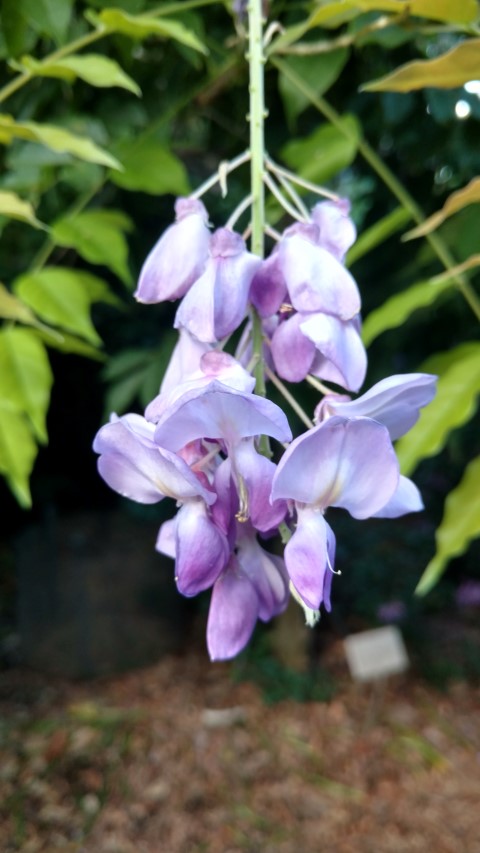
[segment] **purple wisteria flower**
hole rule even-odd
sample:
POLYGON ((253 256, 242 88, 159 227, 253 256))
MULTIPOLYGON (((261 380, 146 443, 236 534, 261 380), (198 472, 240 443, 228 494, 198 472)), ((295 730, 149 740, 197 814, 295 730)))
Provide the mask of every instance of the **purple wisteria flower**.
POLYGON ((355 227, 348 216, 349 204, 343 199, 338 202, 323 202, 314 206, 310 223, 299 223, 287 228, 275 249, 257 270, 251 285, 250 298, 263 320, 265 334, 270 340, 271 355, 275 370, 281 378, 291 382, 300 382, 308 373, 356 392, 364 381, 367 363, 366 353, 360 335, 360 295, 355 281, 343 264, 345 254, 355 238, 355 227), (271 319, 274 314, 278 320, 271 328, 271 319))
POLYGON ((178 198, 175 204, 176 222, 165 231, 148 256, 142 268, 137 288, 134 295, 140 303, 156 303, 167 300, 175 300, 183 296, 194 282, 201 276, 207 262, 210 237, 210 233, 207 226, 208 215, 202 201, 192 198, 178 198))
POLYGON ((433 398, 435 394, 437 377, 430 374, 417 373, 394 375, 386 378, 377 383, 364 394, 352 401, 346 396, 334 395, 324 397, 315 410, 315 421, 319 422, 332 415, 339 415, 347 417, 356 417, 360 416, 373 418, 386 426, 392 440, 398 439, 411 429, 418 420, 421 408, 425 407, 433 398))
POLYGON ((234 332, 245 318, 250 287, 254 275, 261 262, 259 258, 249 252, 242 237, 226 228, 221 228, 213 233, 210 243, 210 255, 205 267, 205 271, 195 282, 183 299, 177 311, 174 328, 185 328, 200 341, 207 343, 217 342, 234 332))
POLYGON ((159 447, 154 440, 155 427, 139 415, 129 414, 119 418, 115 417, 100 429, 94 441, 93 448, 100 455, 98 461, 98 469, 101 476, 109 486, 123 496, 145 504, 160 502, 165 496, 184 502, 200 496, 208 505, 216 501, 216 496, 189 467, 181 457, 167 449, 159 447))
MULTIPOLYGON (((317 611, 323 601, 326 572, 334 569, 331 557, 333 535, 323 517, 328 506, 345 508, 354 518, 364 519, 380 513, 398 493, 400 478, 398 463, 387 428, 373 419, 360 417, 351 419, 334 416, 293 441, 280 461, 273 479, 272 498, 294 501, 297 513, 297 526, 285 549, 285 559, 288 572, 295 589, 308 608, 317 611)), ((398 514, 416 509, 415 501, 402 488, 402 493, 397 499, 398 514)))

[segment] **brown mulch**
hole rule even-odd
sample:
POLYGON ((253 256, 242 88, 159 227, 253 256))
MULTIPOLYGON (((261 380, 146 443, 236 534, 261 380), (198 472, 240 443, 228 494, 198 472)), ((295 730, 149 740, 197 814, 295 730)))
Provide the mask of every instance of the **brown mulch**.
POLYGON ((480 688, 462 683, 455 683, 443 694, 410 676, 392 679, 383 695, 353 685, 341 666, 336 674, 337 695, 327 703, 286 701, 266 706, 257 684, 233 682, 231 664, 211 665, 202 653, 193 651, 182 657, 166 657, 156 665, 128 674, 86 683, 70 683, 14 669, 0 675, 0 850, 27 853, 254 853, 426 853, 480 853, 480 688))

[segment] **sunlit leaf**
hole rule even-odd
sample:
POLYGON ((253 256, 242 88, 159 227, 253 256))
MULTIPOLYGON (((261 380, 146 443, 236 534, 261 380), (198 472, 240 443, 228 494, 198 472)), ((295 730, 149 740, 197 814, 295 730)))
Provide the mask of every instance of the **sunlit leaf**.
POLYGON ((450 195, 445 202, 441 210, 435 213, 418 226, 405 234, 403 238, 405 240, 413 239, 424 235, 434 230, 453 214, 468 205, 475 203, 480 202, 480 177, 475 177, 470 181, 468 185, 450 195))
POLYGON ((429 60, 423 60, 415 61, 405 64, 386 76, 361 87, 362 91, 386 91, 407 92, 426 87, 441 88, 454 88, 462 86, 469 81, 480 78, 480 38, 464 40, 442 56, 429 60))
POLYGON ((60 245, 73 248, 84 258, 91 263, 105 265, 114 272, 126 284, 131 283, 131 275, 128 266, 128 246, 124 235, 125 231, 131 230, 132 224, 128 217, 119 211, 109 210, 94 210, 84 212, 57 220, 52 226, 51 231, 54 241, 60 245))
POLYGON ((142 15, 135 16, 118 9, 112 8, 102 10, 96 17, 101 24, 110 32, 116 32, 137 39, 142 39, 153 35, 177 41, 204 54, 208 53, 206 46, 200 41, 196 34, 181 23, 171 18, 155 18, 142 15))
POLYGON ((5 328, 0 331, 0 398, 15 408, 27 415, 32 425, 35 436, 42 442, 47 441, 46 418, 53 378, 45 347, 31 331, 19 328, 5 328))
POLYGON ((368 315, 363 324, 362 337, 366 346, 370 345, 375 338, 388 329, 396 328, 401 325, 418 309, 427 307, 432 304, 446 291, 450 288, 455 277, 469 269, 480 265, 480 254, 471 257, 461 264, 433 278, 411 286, 404 291, 393 296, 375 310, 368 315))
POLYGON ((78 77, 93 86, 100 87, 110 87, 117 86, 128 90, 137 95, 141 94, 139 87, 131 77, 125 73, 117 62, 102 55, 92 54, 73 55, 60 60, 40 62, 30 56, 22 57, 21 66, 33 76, 40 76, 61 79, 71 83, 78 77))
POLYGON ((35 329, 35 335, 47 346, 66 354, 73 354, 101 362, 105 361, 106 357, 104 352, 80 338, 68 333, 63 330, 61 333, 55 330, 44 327, 35 329))
POLYGON ((437 375, 441 375, 447 371, 453 364, 468 357, 472 354, 478 352, 478 341, 468 341, 442 352, 435 353, 427 358, 421 365, 422 372, 429 373, 437 375))
POLYGON ((29 485, 29 479, 38 450, 32 431, 24 415, 5 401, 0 398, 0 471, 6 478, 8 484, 19 503, 23 507, 28 509, 31 505, 31 497, 29 485))
POLYGON ((445 22, 466 23, 474 22, 478 16, 478 8, 476 0, 334 0, 334 2, 324 3, 303 21, 285 29, 274 41, 268 53, 281 53, 315 27, 337 27, 367 12, 389 13, 395 16, 406 15, 423 17, 445 22))
POLYGON ((90 317, 90 309, 92 304, 98 301, 111 301, 112 296, 107 284, 89 273, 62 267, 46 267, 41 270, 23 275, 15 283, 14 288, 17 295, 34 310, 36 314, 47 322, 78 335, 96 346, 102 343, 92 323, 90 317))
POLYGON ((426 594, 438 581, 452 558, 459 556, 465 551, 472 540, 480 535, 480 456, 474 459, 467 467, 460 483, 447 497, 443 519, 436 532, 436 554, 427 566, 416 589, 416 593, 420 595, 426 594))
POLYGON ((20 198, 16 193, 4 191, 0 191, 0 216, 5 216, 25 222, 37 228, 47 228, 36 217, 32 205, 28 202, 20 198))
POLYGON ((451 431, 468 421, 476 409, 476 398, 480 390, 480 342, 476 348, 457 361, 438 378, 436 396, 430 404, 422 410, 419 421, 396 445, 402 473, 408 476, 422 459, 436 455, 443 447, 451 431))
POLYGON ((29 325, 35 325, 37 321, 34 315, 28 306, 7 290, 3 284, 0 284, 0 318, 17 321, 29 325))
POLYGON ((186 170, 182 162, 167 149, 150 137, 143 137, 124 145, 117 152, 123 168, 121 172, 117 171, 110 173, 111 180, 119 186, 126 189, 146 192, 155 195, 170 193, 177 195, 186 195, 191 191, 186 170))
POLYGON ((115 169, 121 169, 121 166, 116 159, 87 137, 78 136, 60 127, 32 122, 15 122, 11 116, 3 114, 0 117, 0 143, 9 144, 14 138, 18 138, 39 143, 59 152, 65 152, 87 161, 97 163, 115 169))
POLYGON ((292 140, 283 147, 281 154, 286 164, 296 171, 304 178, 317 184, 321 184, 328 180, 334 175, 351 164, 356 156, 360 132, 357 119, 350 115, 346 115, 341 118, 342 128, 327 124, 323 124, 310 135, 298 140, 292 140))

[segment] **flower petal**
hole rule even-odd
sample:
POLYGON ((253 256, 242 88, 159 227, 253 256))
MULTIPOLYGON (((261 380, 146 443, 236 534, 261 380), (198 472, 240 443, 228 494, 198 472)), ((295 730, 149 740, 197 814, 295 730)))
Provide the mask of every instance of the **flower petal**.
POLYGON ((249 579, 239 566, 236 558, 232 558, 226 570, 218 579, 214 585, 212 595, 207 626, 207 644, 211 660, 224 660, 233 658, 243 649, 250 639, 258 617, 259 607, 258 596, 254 587, 249 579))
POLYGON ((260 545, 253 534, 240 537, 237 557, 240 566, 252 583, 256 590, 259 602, 259 618, 263 621, 268 621, 276 615, 283 611, 287 605, 289 596, 288 583, 288 577, 284 561, 281 557, 266 552, 260 545))
POLYGON ((204 502, 200 500, 187 502, 179 511, 177 515, 175 552, 176 556, 175 569, 178 590, 185 596, 191 597, 212 586, 228 562, 230 551, 226 538, 209 518, 204 502))
POLYGON ((315 346, 301 330, 300 325, 304 320, 304 315, 296 314, 280 323, 274 332, 271 342, 271 353, 274 361, 275 369, 279 376, 290 382, 301 382, 310 371, 315 357, 315 346))
POLYGON ((303 320, 300 324, 300 331, 314 343, 319 353, 312 366, 311 372, 320 378, 337 383, 348 390, 357 391, 364 381, 367 365, 367 357, 361 338, 356 320, 345 323, 332 316, 316 313, 309 316, 301 315, 303 320))
POLYGON ((298 234, 293 234, 280 242, 278 248, 282 273, 285 279, 292 304, 296 310, 303 313, 312 312, 325 312, 344 320, 349 320, 359 313, 361 305, 360 295, 355 281, 349 272, 330 252, 298 234))
POLYGON ((397 489, 399 477, 398 462, 387 429, 376 421, 366 418, 348 419, 335 416, 294 440, 279 462, 273 481, 272 499, 282 497, 325 509, 329 506, 338 506, 347 509, 354 518, 369 518, 384 507, 397 489))
POLYGON ((269 499, 273 478, 276 468, 275 464, 255 450, 252 439, 243 439, 236 446, 233 452, 233 469, 239 492, 245 485, 247 493, 247 504, 246 511, 253 527, 262 532, 267 532, 277 527, 284 520, 287 510, 286 501, 278 500, 270 504, 269 499))
POLYGON ((374 516, 378 518, 395 518, 411 512, 423 511, 424 507, 420 492, 414 483, 410 479, 400 475, 398 486, 392 497, 374 516))
POLYGON ((275 251, 263 261, 254 276, 251 285, 249 298, 259 314, 262 318, 266 318, 276 314, 282 304, 287 298, 287 286, 281 268, 278 252, 275 251))
POLYGON ((346 402, 333 396, 325 398, 322 403, 329 413, 348 417, 363 416, 373 418, 386 426, 393 441, 406 433, 418 421, 420 408, 426 406, 434 397, 437 377, 429 374, 417 374, 401 374, 388 377, 377 383, 363 395, 352 401, 346 402))
POLYGON ((177 200, 175 207, 178 220, 165 231, 148 256, 142 268, 137 288, 134 295, 139 302, 152 304, 167 300, 174 300, 183 296, 194 282, 202 273, 207 261, 210 235, 207 225, 208 215, 202 201, 190 198, 182 198, 177 200))
POLYGON ((159 419, 155 433, 155 440, 158 444, 171 450, 178 450, 186 444, 198 438, 222 439, 229 445, 234 446, 241 438, 263 434, 269 435, 281 441, 289 441, 291 434, 286 417, 281 409, 270 401, 257 395, 242 393, 229 388, 214 380, 207 387, 189 391, 176 401, 159 419))
POLYGON ((327 524, 321 511, 311 507, 301 508, 297 507, 298 521, 295 531, 285 548, 285 560, 287 571, 294 586, 299 595, 309 608, 313 610, 318 610, 323 600, 325 577, 325 572, 329 572, 327 556, 327 524))
POLYGON ((347 252, 356 239, 356 227, 349 216, 350 206, 348 199, 341 198, 336 201, 328 201, 320 202, 313 207, 311 214, 313 222, 318 226, 319 232, 318 244, 328 251, 342 263, 347 252))
POLYGON ((142 417, 128 415, 103 426, 98 432, 93 445, 95 451, 101 454, 98 463, 98 470, 109 486, 123 496, 141 503, 156 503, 164 497, 170 497, 182 501, 201 495, 209 505, 217 499, 214 493, 202 485, 200 481, 185 462, 176 454, 155 445, 148 437, 151 426, 142 417))

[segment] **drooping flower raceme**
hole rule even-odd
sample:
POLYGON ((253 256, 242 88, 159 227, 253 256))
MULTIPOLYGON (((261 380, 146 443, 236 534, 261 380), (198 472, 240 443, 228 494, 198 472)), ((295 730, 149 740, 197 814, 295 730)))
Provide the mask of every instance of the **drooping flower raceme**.
POLYGON ((180 299, 174 323, 180 334, 157 396, 147 406, 144 415, 113 416, 99 431, 94 442, 100 475, 119 494, 142 503, 154 503, 169 497, 177 503, 177 513, 160 528, 155 548, 175 561, 175 580, 180 593, 189 597, 212 588, 206 643, 213 661, 234 657, 248 643, 257 620, 268 621, 286 607, 290 591, 303 606, 310 624, 315 621, 321 604, 329 611, 335 560, 335 536, 325 517, 328 507, 344 507, 354 518, 394 517, 423 508, 416 486, 401 474, 392 442, 411 428, 434 393, 434 376, 411 374, 384 379, 356 400, 344 392, 357 392, 366 373, 366 354, 360 336, 360 295, 355 281, 345 266, 345 256, 356 236, 347 200, 321 202, 313 208, 310 219, 288 227, 265 260, 250 253, 242 236, 228 227, 209 232, 207 210, 197 198, 186 198, 176 201, 176 221, 162 236, 144 263, 135 295, 141 303, 180 299), (263 358, 271 376, 297 383, 310 374, 341 389, 328 389, 314 412, 315 426, 293 440, 286 415, 277 404, 255 392, 258 360, 263 358), (243 326, 235 357, 222 350, 231 335, 243 326), (272 544, 280 529, 287 542, 282 558, 272 544))

